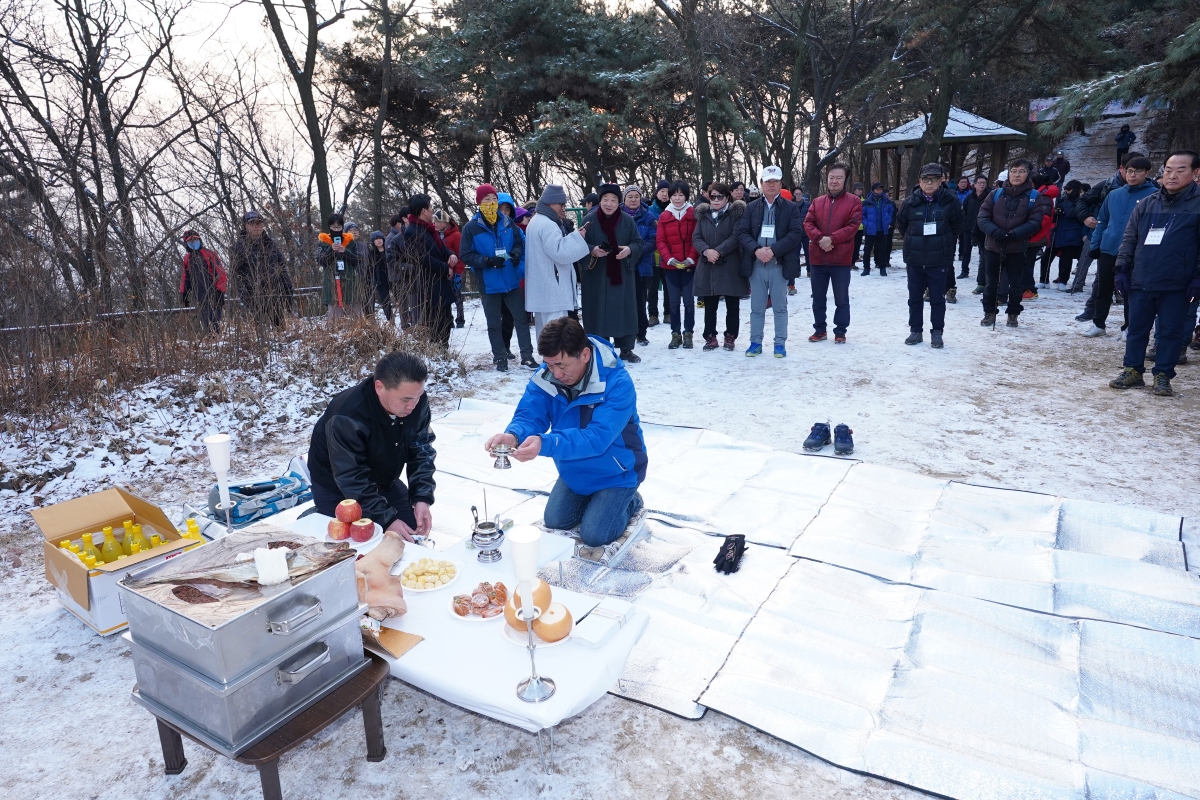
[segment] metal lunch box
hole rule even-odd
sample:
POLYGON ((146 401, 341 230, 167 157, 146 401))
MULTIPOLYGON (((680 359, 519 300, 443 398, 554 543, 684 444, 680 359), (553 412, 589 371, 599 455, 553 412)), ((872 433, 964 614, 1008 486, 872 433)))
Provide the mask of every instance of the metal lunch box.
POLYGON ((293 648, 234 681, 226 683, 216 681, 140 643, 128 632, 124 636, 130 642, 137 684, 132 698, 155 715, 187 732, 224 755, 235 756, 295 714, 323 697, 369 664, 364 655, 359 620, 367 610, 367 605, 357 606, 296 644, 293 648))
MULTIPOLYGON (((133 642, 175 661, 216 682, 229 683, 294 647, 299 640, 329 620, 337 619, 358 606, 358 592, 354 569, 355 559, 348 558, 304 579, 251 609, 215 627, 191 619, 118 583, 133 642)), ((151 576, 164 565, 157 565, 131 574, 130 579, 141 579, 151 576)))

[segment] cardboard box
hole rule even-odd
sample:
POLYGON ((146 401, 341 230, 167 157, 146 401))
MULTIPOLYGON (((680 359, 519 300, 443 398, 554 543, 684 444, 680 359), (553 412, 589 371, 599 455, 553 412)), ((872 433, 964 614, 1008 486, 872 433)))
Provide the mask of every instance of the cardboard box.
POLYGON ((45 576, 58 590, 60 602, 96 632, 106 636, 126 628, 126 618, 117 583, 130 568, 161 562, 177 555, 196 542, 182 537, 159 507, 124 490, 114 488, 58 504, 33 510, 31 514, 44 536, 45 576), (165 544, 139 554, 126 557, 120 565, 101 565, 90 571, 75 555, 59 547, 61 540, 77 540, 83 534, 92 532, 97 549, 103 542, 102 530, 106 525, 121 531, 125 519, 140 524, 147 541, 153 534, 158 534, 165 544))

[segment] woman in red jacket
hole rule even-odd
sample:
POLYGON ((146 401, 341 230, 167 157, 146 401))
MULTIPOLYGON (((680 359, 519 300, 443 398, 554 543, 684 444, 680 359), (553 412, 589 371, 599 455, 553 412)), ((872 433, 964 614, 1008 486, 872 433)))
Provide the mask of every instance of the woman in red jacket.
MULTIPOLYGON (((440 209, 433 213, 433 222, 444 244, 451 253, 458 257, 461 237, 461 232, 448 212, 440 209)), ((454 278, 453 282, 455 298, 456 314, 456 327, 465 327, 464 302, 462 290, 464 270, 464 262, 460 259, 454 267, 454 278)))
POLYGON ((199 233, 194 230, 186 230, 183 239, 187 252, 184 257, 179 291, 181 303, 186 303, 189 292, 195 293, 195 305, 199 313, 202 330, 206 333, 214 333, 219 329, 227 286, 227 274, 217 253, 205 247, 199 233))
POLYGON ((698 256, 693 244, 693 235, 696 225, 693 206, 689 202, 690 188, 686 182, 676 181, 669 189, 669 204, 659 216, 656 242, 669 296, 672 336, 669 349, 685 348, 692 349, 695 317, 695 304, 693 294, 694 274, 698 256), (681 323, 679 306, 682 300, 684 317, 681 323))

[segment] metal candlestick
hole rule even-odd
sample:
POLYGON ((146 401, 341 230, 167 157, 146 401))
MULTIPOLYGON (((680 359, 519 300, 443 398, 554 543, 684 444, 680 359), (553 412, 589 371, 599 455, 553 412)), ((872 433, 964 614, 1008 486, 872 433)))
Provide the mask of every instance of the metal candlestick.
POLYGON ((516 691, 518 698, 525 702, 534 703, 542 702, 552 697, 556 690, 555 682, 551 679, 541 677, 537 672, 535 660, 535 639, 532 627, 533 615, 526 617, 524 613, 525 606, 521 605, 521 617, 527 624, 528 649, 531 662, 531 676, 518 684, 516 691))

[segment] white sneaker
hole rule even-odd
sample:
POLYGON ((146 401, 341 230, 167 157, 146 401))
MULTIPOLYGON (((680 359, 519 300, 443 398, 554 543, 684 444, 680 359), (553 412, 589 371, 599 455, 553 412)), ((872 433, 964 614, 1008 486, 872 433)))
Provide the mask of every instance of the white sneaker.
POLYGON ((1057 284, 1056 287, 1058 291, 1063 292, 1069 291, 1070 287, 1070 284, 1064 284, 1057 284))
POLYGON ((1087 331, 1081 333, 1082 336, 1090 338, 1102 337, 1106 335, 1106 331, 1104 328, 1100 328, 1093 323, 1087 331))

